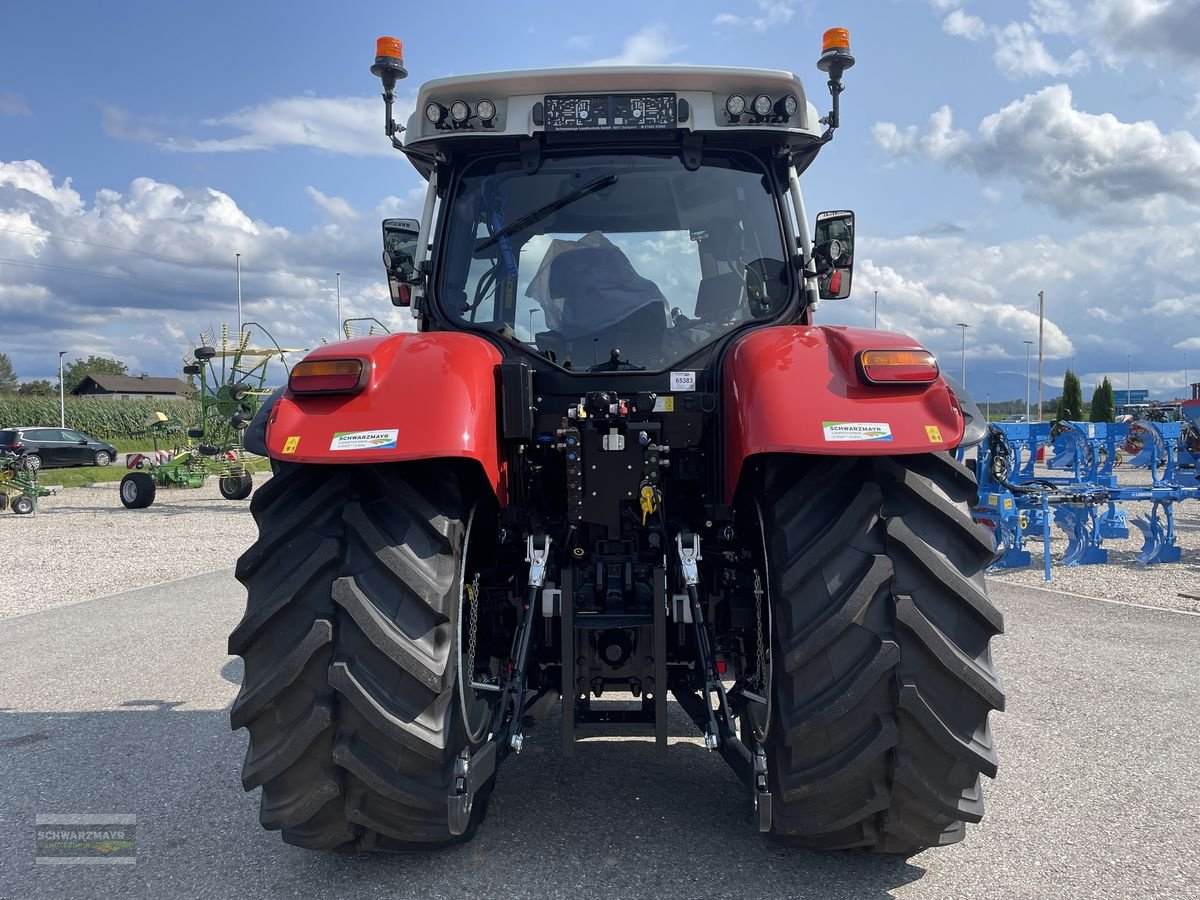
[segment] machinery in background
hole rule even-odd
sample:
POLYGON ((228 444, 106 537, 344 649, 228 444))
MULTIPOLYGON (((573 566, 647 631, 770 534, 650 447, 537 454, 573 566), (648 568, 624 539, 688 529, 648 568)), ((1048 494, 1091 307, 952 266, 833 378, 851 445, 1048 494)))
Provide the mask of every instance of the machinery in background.
POLYGON ((13 513, 20 515, 30 514, 35 511, 38 498, 51 495, 52 491, 38 484, 38 470, 25 467, 22 463, 19 455, 6 451, 0 451, 0 512, 10 508, 13 513))
POLYGON ((184 375, 199 379, 200 425, 185 429, 162 413, 156 413, 146 425, 155 447, 152 454, 130 454, 126 464, 131 471, 120 482, 121 503, 132 510, 152 505, 158 488, 200 488, 210 476, 218 478, 221 495, 228 500, 245 500, 253 490, 253 479, 247 468, 243 436, 263 400, 275 390, 266 384, 271 361, 278 360, 288 374, 287 354, 304 351, 283 349, 266 328, 254 322, 245 322, 235 341, 231 340, 227 324, 222 326, 219 345, 210 333, 201 335, 190 362, 185 358, 184 375), (269 346, 250 347, 253 332, 260 332, 269 346), (160 449, 160 443, 174 444, 171 450, 160 449))
POLYGON ((1108 557, 1103 540, 1128 537, 1131 523, 1143 533, 1143 546, 1136 558, 1143 564, 1179 561, 1180 552, 1175 535, 1174 504, 1188 500, 1200 500, 1200 482, 1180 472, 1179 447, 1183 430, 1180 421, 1138 421, 1130 423, 992 423, 976 462, 979 492, 974 519, 995 531, 998 554, 991 570, 1029 566, 1032 557, 1025 544, 1028 535, 1041 535, 1045 581, 1051 581, 1050 526, 1055 525, 1068 535, 1068 545, 1059 562, 1065 566, 1107 563, 1108 557), (1137 450, 1124 464, 1131 468, 1147 468, 1151 475, 1151 485, 1121 485, 1114 469, 1120 462, 1123 450, 1137 450), (1038 475, 1034 467, 1040 448, 1049 445, 1055 450, 1046 467, 1062 475, 1038 475), (1151 502, 1150 513, 1130 520, 1121 503, 1151 502))

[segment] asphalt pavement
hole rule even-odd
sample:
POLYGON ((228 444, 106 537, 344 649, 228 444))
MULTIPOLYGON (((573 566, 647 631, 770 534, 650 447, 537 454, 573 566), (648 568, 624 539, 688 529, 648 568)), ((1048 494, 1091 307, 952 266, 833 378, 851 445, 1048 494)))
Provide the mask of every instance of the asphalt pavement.
POLYGON ((961 844, 905 858, 789 851, 759 836, 751 825, 748 796, 720 758, 699 746, 682 714, 674 717, 674 740, 664 756, 642 741, 589 741, 570 760, 560 756, 556 719, 532 732, 523 753, 505 762, 486 823, 472 843, 444 852, 350 858, 290 848, 257 824, 257 795, 244 795, 238 782, 245 735, 229 731, 227 713, 240 677, 240 661, 225 654, 225 638, 242 610, 243 593, 229 572, 217 572, 0 621, 0 898, 84 897, 438 897, 1039 898, 1200 897, 1200 617, 995 584, 992 592, 1007 617, 1008 632, 994 648, 1008 693, 1008 711, 993 720, 1001 755, 1000 777, 987 787, 988 814, 961 844), (136 814, 137 865, 34 865, 34 822, 38 814, 136 814))

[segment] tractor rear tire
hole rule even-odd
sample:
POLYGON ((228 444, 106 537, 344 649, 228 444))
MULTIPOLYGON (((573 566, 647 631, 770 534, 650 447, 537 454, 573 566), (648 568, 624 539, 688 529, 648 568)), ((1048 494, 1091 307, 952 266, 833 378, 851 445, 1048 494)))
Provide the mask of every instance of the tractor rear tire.
POLYGON ((969 507, 977 494, 974 474, 945 453, 880 458, 771 458, 765 462, 760 500, 774 635, 772 673, 774 709, 765 739, 773 800, 774 834, 793 846, 824 849, 865 848, 880 852, 905 854, 962 840, 967 822, 979 822, 984 809, 979 774, 996 777, 997 758, 988 723, 989 711, 1004 708, 1004 694, 992 662, 988 642, 1003 631, 1002 615, 988 600, 983 571, 995 555, 991 536, 970 520, 969 507))
POLYGON ((250 472, 239 475, 224 476, 219 479, 218 486, 222 497, 228 500, 243 500, 249 497, 253 490, 253 480, 250 472))
POLYGON ((119 493, 122 504, 129 509, 140 509, 149 507, 155 499, 157 486, 153 476, 144 472, 130 472, 120 481, 119 493))
POLYGON ((250 732, 241 784, 248 791, 261 786, 260 822, 265 828, 281 830, 284 842, 307 848, 346 851, 430 848, 470 839, 484 813, 491 780, 478 791, 466 831, 459 837, 450 832, 447 799, 454 791, 456 758, 464 750, 474 750, 465 733, 457 682, 456 629, 461 600, 461 570, 472 504, 463 493, 473 493, 449 465, 423 462, 397 465, 285 466, 255 494, 250 507, 259 528, 259 540, 239 559, 235 576, 248 588, 247 610, 229 639, 229 652, 245 659, 244 683, 231 710, 231 726, 250 732))

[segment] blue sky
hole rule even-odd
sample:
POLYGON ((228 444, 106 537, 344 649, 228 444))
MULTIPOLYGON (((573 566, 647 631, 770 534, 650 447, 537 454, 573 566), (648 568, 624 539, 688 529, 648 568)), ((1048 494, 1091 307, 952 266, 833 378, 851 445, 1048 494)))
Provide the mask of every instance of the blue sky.
POLYGON ((54 377, 58 350, 117 355, 138 371, 173 373, 198 332, 234 319, 233 253, 242 252, 244 316, 263 322, 290 346, 311 346, 334 332, 334 271, 342 272, 343 310, 402 323, 386 299, 379 262, 378 219, 413 209, 419 178, 382 137, 378 82, 368 73, 376 35, 401 36, 411 77, 399 87, 406 104, 422 80, 475 71, 581 64, 607 59, 625 62, 763 66, 799 72, 818 108, 828 108, 823 78, 814 66, 825 27, 849 27, 858 64, 847 73, 840 133, 805 176, 808 209, 855 208, 859 235, 854 297, 822 306, 821 322, 871 324, 874 291, 879 290, 880 324, 918 336, 957 374, 961 322, 967 322, 968 387, 981 400, 1024 396, 1025 339, 1036 338, 1036 294, 1047 291, 1047 393, 1072 364, 1088 390, 1106 373, 1123 388, 1128 355, 1133 384, 1165 397, 1182 392, 1184 352, 1200 365, 1200 0, 1037 0, 1004 4, 953 0, 835 3, 818 0, 695 0, 685 3, 608 2, 602 6, 557 3, 483 4, 445 0, 437 5, 276 3, 75 3, 13 5, 5 10, 0 38, 0 344, 23 378, 54 377))

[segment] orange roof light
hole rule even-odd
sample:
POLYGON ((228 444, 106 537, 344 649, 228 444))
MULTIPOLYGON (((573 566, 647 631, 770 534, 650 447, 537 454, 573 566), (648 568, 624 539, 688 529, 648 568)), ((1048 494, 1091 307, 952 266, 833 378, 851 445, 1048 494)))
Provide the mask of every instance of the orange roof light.
POLYGON ((829 29, 824 32, 822 48, 823 53, 835 49, 850 50, 849 33, 847 29, 838 27, 829 29))
POLYGON ((376 57, 403 60, 403 45, 401 41, 394 37, 382 36, 377 39, 376 46, 376 57))

